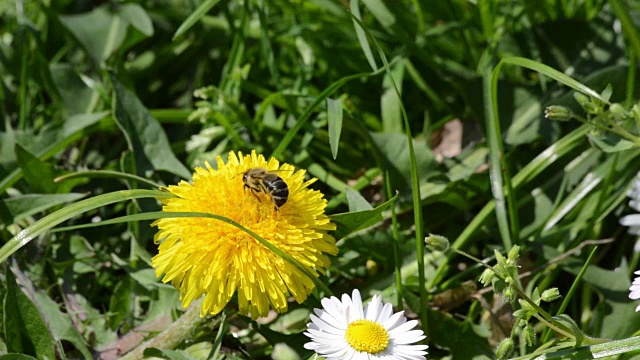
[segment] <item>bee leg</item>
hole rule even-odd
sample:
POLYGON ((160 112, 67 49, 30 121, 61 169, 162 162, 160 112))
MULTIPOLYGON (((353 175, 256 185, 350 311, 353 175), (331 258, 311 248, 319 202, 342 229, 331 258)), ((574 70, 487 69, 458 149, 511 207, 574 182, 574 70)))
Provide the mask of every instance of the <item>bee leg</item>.
POLYGON ((260 191, 245 184, 244 187, 246 193, 246 191, 247 187, 256 198, 259 202, 261 201, 259 196, 255 193, 260 192, 260 191))

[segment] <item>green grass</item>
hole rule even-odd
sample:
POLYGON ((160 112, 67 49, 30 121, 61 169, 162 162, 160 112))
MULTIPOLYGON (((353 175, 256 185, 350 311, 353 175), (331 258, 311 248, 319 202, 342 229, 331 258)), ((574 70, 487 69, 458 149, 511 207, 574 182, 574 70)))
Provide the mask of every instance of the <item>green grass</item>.
POLYGON ((305 359, 314 355, 303 347, 310 312, 328 294, 339 296, 358 288, 366 299, 377 293, 420 324, 430 348, 428 358, 492 359, 499 341, 510 335, 516 344, 511 358, 590 359, 607 353, 618 359, 630 359, 640 353, 640 316, 627 296, 639 255, 633 250, 637 239, 618 223, 621 216, 632 213, 626 194, 640 167, 640 111, 636 104, 639 41, 638 4, 618 0, 468 1, 379 0, 110 2, 24 1, 0 3, 0 220, 1 298, 0 357, 90 358, 118 346, 133 359, 144 354, 143 340, 150 340, 147 355, 170 359, 229 358, 305 359), (220 315, 185 322, 177 291, 156 277, 150 261, 157 252, 151 221, 163 216, 156 198, 167 193, 151 189, 190 180, 193 169, 235 151, 255 151, 305 170, 319 180, 311 186, 324 193, 340 251, 305 303, 290 302, 289 312, 256 322, 236 313, 232 304, 220 315), (497 268, 514 246, 521 247, 511 282, 518 289, 511 300, 478 282, 483 269, 473 258, 497 268), (450 238, 452 250, 443 253, 424 247, 423 238, 432 233, 450 238), (564 121, 546 119, 543 112, 552 104, 572 114, 564 121), (556 287, 564 298, 546 303, 534 295, 556 287), (507 321, 516 310, 531 311, 527 326, 507 321), (143 328, 151 335, 130 343, 128 335, 143 328), (181 332, 167 343, 164 328, 181 332), (537 337, 525 342, 529 325, 537 337), (506 312, 505 318, 492 318, 492 312, 506 312), (111 219, 103 226, 83 226, 111 219))

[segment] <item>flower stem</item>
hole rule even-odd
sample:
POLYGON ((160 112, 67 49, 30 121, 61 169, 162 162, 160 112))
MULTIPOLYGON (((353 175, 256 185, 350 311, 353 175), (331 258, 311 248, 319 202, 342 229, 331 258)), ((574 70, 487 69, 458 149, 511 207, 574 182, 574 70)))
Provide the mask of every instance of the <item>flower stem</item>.
POLYGON ((149 340, 141 344, 129 352, 120 359, 125 360, 136 360, 144 358, 144 352, 147 348, 172 349, 191 336, 192 332, 205 318, 200 316, 200 310, 202 298, 193 302, 186 312, 168 328, 149 340))

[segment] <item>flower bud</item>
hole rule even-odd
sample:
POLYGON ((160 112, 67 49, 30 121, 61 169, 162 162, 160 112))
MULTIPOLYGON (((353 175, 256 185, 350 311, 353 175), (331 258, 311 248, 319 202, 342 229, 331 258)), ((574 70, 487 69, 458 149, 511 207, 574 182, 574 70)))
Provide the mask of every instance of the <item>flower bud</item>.
POLYGON ((378 263, 375 261, 370 259, 366 261, 366 269, 369 276, 373 276, 377 274, 379 269, 378 263))
POLYGON ((632 116, 636 122, 636 124, 639 124, 640 122, 640 106, 637 104, 636 104, 631 108, 630 112, 632 116))
POLYGON ((505 301, 511 301, 515 299, 516 295, 516 293, 511 286, 507 286, 502 293, 503 298, 504 296, 505 301))
POLYGON ((617 103, 613 103, 609 108, 610 113, 613 115, 614 120, 619 121, 621 121, 628 117, 629 114, 627 112, 622 105, 621 105, 617 103))
POLYGON ((586 104, 590 102, 589 98, 585 95, 581 93, 577 92, 573 94, 576 101, 580 106, 584 107, 585 105, 586 104))
POLYGON ((595 104, 586 96, 580 93, 574 93, 574 97, 575 99, 586 112, 592 114, 596 114, 600 112, 600 111, 599 107, 595 104))
POLYGON ((485 286, 487 286, 492 280, 495 276, 493 269, 488 269, 488 268, 484 270, 479 279, 480 282, 485 286))
POLYGON ((552 288, 544 291, 541 296, 541 299, 546 302, 550 302, 555 300, 561 297, 561 296, 558 289, 556 288, 552 288))
POLYGON ((515 347, 514 345, 514 341, 510 338, 504 338, 506 339, 502 340, 498 347, 496 351, 497 359, 501 360, 510 358, 513 352, 515 347))
POLYGON ((515 263, 515 261, 519 256, 519 251, 520 247, 518 245, 514 245, 508 254, 508 261, 512 263, 515 263))
POLYGON ((527 343, 527 345, 532 346, 535 344, 536 340, 536 334, 534 328, 527 323, 523 330, 523 333, 527 343))
POLYGON ((573 112, 568 108, 563 106, 555 105, 551 105, 546 108, 544 114, 547 119, 554 120, 563 121, 567 121, 573 118, 573 112))
POLYGON ((448 250, 449 246, 449 242, 447 238, 439 235, 429 234, 430 235, 425 238, 425 241, 426 245, 438 251, 440 251, 444 252, 448 250))

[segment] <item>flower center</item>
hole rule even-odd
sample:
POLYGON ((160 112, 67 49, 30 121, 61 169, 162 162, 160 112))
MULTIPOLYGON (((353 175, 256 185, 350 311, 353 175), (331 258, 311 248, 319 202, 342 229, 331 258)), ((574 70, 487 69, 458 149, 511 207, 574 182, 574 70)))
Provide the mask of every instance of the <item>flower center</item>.
POLYGON ((387 348, 389 341, 389 336, 387 332, 379 323, 369 320, 357 320, 349 324, 345 336, 347 342, 356 350, 362 352, 366 352, 371 354, 375 354, 385 350, 387 348))

